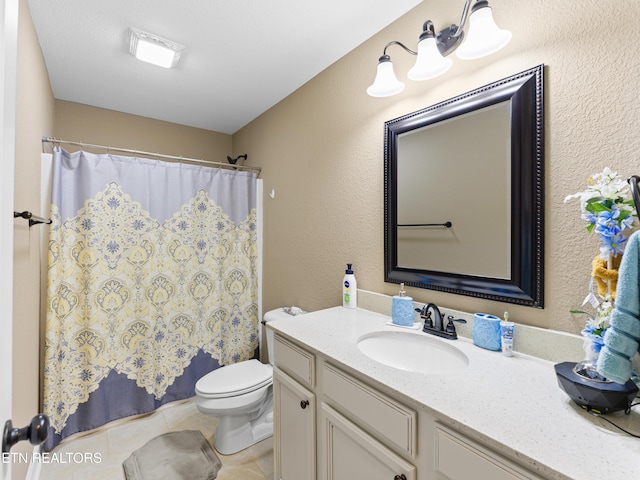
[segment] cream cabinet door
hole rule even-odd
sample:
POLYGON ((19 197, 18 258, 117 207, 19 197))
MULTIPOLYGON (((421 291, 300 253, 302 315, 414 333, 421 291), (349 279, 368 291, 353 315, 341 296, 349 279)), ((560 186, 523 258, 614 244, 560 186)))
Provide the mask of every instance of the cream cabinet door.
POLYGON ((316 408, 315 395, 276 367, 274 373, 274 455, 276 480, 316 480, 316 408))
POLYGON ((414 466, 400 457, 323 402, 322 407, 322 421, 324 448, 324 464, 323 472, 326 472, 326 480, 416 480, 416 470, 414 466))

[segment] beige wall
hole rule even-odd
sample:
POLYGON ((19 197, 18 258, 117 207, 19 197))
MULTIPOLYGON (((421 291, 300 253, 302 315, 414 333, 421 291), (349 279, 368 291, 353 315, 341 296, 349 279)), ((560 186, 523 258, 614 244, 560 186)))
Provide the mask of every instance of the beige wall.
MULTIPOLYGON (((541 64, 545 65, 546 190, 545 195, 545 309, 541 310, 412 288, 407 291, 416 300, 472 312, 479 311, 501 315, 507 308, 516 322, 578 333, 584 319, 571 317, 568 310, 579 307, 587 293, 591 260, 598 252, 598 239, 587 235, 577 204, 563 204, 564 196, 583 189, 588 175, 609 166, 626 176, 640 173, 639 150, 640 103, 637 99, 640 58, 637 54, 640 31, 628 28, 628 19, 640 16, 640 4, 634 0, 607 2, 595 0, 573 0, 564 2, 491 0, 496 23, 513 31, 513 39, 506 49, 488 58, 465 62, 454 57, 453 69, 438 79, 418 83, 404 80, 408 87, 398 96, 378 100, 367 96, 365 90, 373 80, 377 61, 386 42, 396 39, 414 47, 423 22, 430 18, 439 27, 458 21, 462 2, 427 1, 372 38, 233 136, 234 152, 248 152, 251 161, 262 165, 265 191, 264 308, 295 304, 311 310, 339 304, 344 264, 353 261, 359 288, 396 295, 398 285, 383 283, 383 122, 541 64), (274 188, 276 198, 266 196, 274 188)), ((399 78, 405 78, 414 58, 393 46, 390 52, 399 78)), ((456 185, 451 185, 450 194, 456 195, 456 185)))
MULTIPOLYGON (((55 105, 54 131, 49 134, 61 139, 123 148, 214 161, 226 162, 226 157, 232 152, 232 139, 231 135, 204 130, 88 106, 70 102, 56 100, 55 105)), ((77 151, 79 147, 62 145, 68 151, 77 151)), ((105 151, 96 150, 101 154, 105 151)), ((49 146, 46 151, 51 151, 49 146)))

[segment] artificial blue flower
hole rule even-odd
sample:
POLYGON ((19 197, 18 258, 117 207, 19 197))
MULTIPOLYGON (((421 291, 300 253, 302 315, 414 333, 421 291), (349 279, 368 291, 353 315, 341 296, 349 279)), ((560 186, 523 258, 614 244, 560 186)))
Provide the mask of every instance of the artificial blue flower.
POLYGON ((621 223, 621 229, 623 230, 628 228, 632 228, 634 225, 634 220, 633 216, 630 215, 623 219, 621 223))
POLYGON ((597 217, 593 212, 585 211, 584 211, 582 215, 582 218, 590 224, 593 225, 597 223, 597 217))
POLYGON ((615 234, 617 235, 609 236, 601 235, 600 238, 602 242, 600 249, 602 255, 612 254, 615 258, 618 254, 622 254, 624 252, 624 248, 627 238, 621 233, 615 234))
POLYGON ((620 210, 613 204, 611 208, 603 211, 600 211, 597 215, 597 223, 603 225, 611 226, 619 224, 617 220, 620 215, 620 210))
POLYGON ((612 237, 616 235, 622 231, 621 227, 617 221, 607 214, 609 212, 602 212, 598 215, 597 222, 595 228, 595 232, 602 236, 612 237))

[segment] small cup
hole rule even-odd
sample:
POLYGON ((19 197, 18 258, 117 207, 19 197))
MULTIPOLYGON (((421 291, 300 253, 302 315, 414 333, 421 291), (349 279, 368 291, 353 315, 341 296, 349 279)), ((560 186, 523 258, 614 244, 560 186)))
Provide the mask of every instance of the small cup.
POLYGON ((489 350, 500 351, 501 347, 501 334, 500 319, 493 315, 482 313, 476 313, 474 316, 474 321, 472 329, 472 337, 475 345, 489 350))

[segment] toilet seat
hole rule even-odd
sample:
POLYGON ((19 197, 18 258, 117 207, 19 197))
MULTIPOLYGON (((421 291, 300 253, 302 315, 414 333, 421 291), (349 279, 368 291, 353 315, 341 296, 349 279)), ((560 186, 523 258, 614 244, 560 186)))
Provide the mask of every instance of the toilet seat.
POLYGON ((273 369, 271 365, 262 363, 256 359, 241 362, 216 369, 198 380, 195 386, 195 390, 197 395, 203 398, 224 398, 241 395, 252 392, 272 383, 273 373, 273 369))

